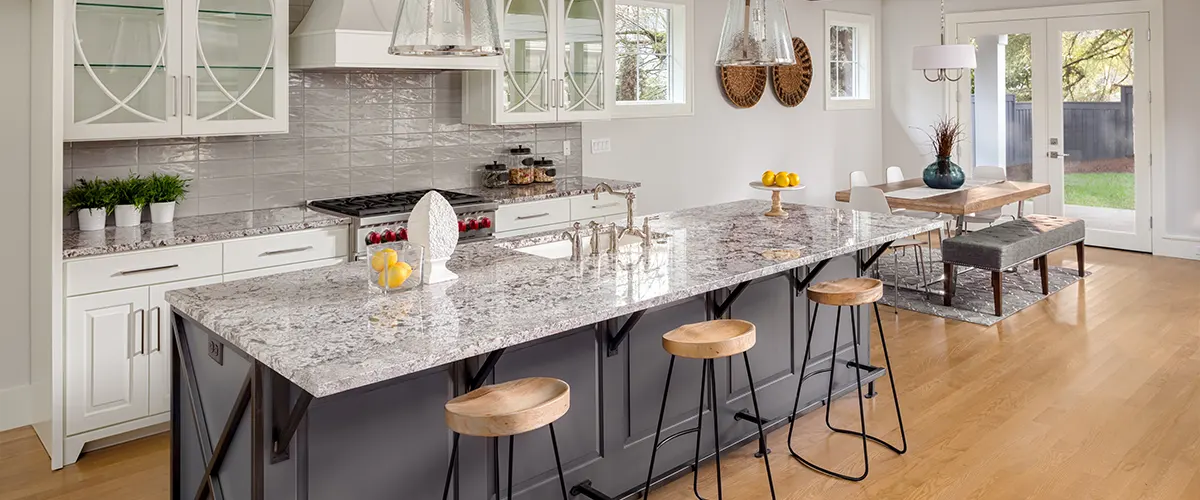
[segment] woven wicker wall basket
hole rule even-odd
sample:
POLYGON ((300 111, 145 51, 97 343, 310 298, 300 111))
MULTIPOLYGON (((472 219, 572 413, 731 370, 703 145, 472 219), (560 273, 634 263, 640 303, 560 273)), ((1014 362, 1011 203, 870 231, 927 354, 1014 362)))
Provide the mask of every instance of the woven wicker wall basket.
POLYGON ((755 66, 722 66, 718 68, 722 88, 725 96, 730 103, 739 108, 751 108, 759 102, 765 91, 768 75, 767 67, 755 66))
POLYGON ((771 76, 773 92, 781 103, 788 107, 795 107, 804 101, 811 86, 813 75, 813 63, 811 55, 807 46, 801 38, 792 38, 792 43, 797 63, 793 65, 771 67, 771 76))

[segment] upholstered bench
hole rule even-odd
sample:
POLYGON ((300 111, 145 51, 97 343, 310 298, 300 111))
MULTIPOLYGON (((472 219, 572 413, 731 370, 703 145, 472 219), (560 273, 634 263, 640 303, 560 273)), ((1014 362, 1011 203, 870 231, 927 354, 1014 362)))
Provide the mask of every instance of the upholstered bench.
POLYGON ((1042 215, 1030 215, 1023 218, 945 240, 942 244, 942 256, 946 274, 944 304, 951 306, 956 284, 956 266, 967 266, 991 271, 996 315, 1003 316, 1002 281, 1002 272, 1033 259, 1036 270, 1040 268, 1043 294, 1048 294, 1048 272, 1046 257, 1050 252, 1076 244, 1079 276, 1084 276, 1084 249, 1085 225, 1083 220, 1070 218, 1042 215))

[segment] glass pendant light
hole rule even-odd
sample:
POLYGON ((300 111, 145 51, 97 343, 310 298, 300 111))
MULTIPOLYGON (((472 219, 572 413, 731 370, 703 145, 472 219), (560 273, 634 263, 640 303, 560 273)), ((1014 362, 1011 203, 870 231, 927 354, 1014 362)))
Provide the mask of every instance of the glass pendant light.
POLYGON ((717 54, 716 65, 721 66, 761 66, 790 65, 796 63, 791 40, 791 34, 786 11, 782 0, 729 0, 717 54))
POLYGON ((492 0, 400 0, 389 53, 393 55, 442 57, 449 56, 495 56, 503 54, 495 8, 492 0))
POLYGON ((977 67, 977 61, 975 47, 969 44, 946 44, 946 33, 945 0, 941 1, 941 41, 940 45, 914 47, 913 56, 913 70, 922 70, 926 79, 931 82, 956 82, 962 79, 968 69, 973 69, 977 67), (958 70, 957 76, 951 77, 949 71, 958 70), (931 78, 930 71, 934 72, 931 78))

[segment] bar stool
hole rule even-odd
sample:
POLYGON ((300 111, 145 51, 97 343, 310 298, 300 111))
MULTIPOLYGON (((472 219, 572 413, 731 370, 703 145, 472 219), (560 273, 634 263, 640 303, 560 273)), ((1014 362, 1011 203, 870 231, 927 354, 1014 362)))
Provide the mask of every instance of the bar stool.
MULTIPOLYGON (((445 418, 447 426, 454 431, 453 447, 442 500, 447 499, 456 463, 460 435, 497 438, 507 436, 509 440, 508 499, 513 499, 513 484, 514 436, 545 427, 549 427, 560 484, 564 500, 568 497, 553 423, 563 416, 570 408, 570 388, 566 382, 552 378, 535 377, 515 380, 494 385, 485 386, 451 400, 445 404, 445 418)), ((497 496, 499 496, 499 462, 494 458, 493 463, 497 496)))
MULTIPOLYGON (((696 433, 695 454, 693 468, 693 489, 697 498, 701 498, 698 492, 698 472, 705 390, 707 384, 710 404, 713 411, 713 430, 716 446, 715 459, 717 470, 718 498, 722 498, 719 425, 717 421, 717 397, 714 359, 731 357, 741 353, 744 361, 756 419, 760 414, 755 387, 747 352, 756 343, 756 330, 754 325, 746 321, 726 319, 685 325, 663 335, 662 342, 664 350, 671 354, 660 413, 656 430, 643 498, 648 498, 657 451, 659 447, 676 438, 692 432, 696 433), (680 357, 703 360, 701 391, 697 427, 676 433, 659 442, 676 357, 680 357)), ((768 456, 763 454, 772 499, 776 498, 768 456)), ((765 442, 761 420, 757 422, 760 442, 765 442)))
POLYGON ((825 421, 828 428, 835 432, 863 437, 864 469, 860 476, 852 476, 836 472, 816 465, 800 456, 792 447, 792 438, 796 417, 792 418, 788 435, 788 446, 792 456, 807 467, 830 476, 852 481, 861 481, 868 475, 869 467, 867 440, 873 441, 890 449, 898 454, 907 453, 907 443, 893 374, 877 302, 883 295, 883 284, 880 280, 868 278, 852 278, 813 284, 807 290, 808 299, 818 304, 814 310, 792 414, 796 414, 811 352, 812 342, 817 315, 822 305, 838 306, 834 335, 835 354, 839 338, 842 307, 855 307, 867 304, 873 305, 885 361, 900 429, 902 444, 899 448, 867 433, 865 427, 865 412, 863 400, 862 371, 876 368, 861 363, 858 352, 859 335, 856 321, 852 323, 852 332, 855 340, 854 361, 844 362, 847 367, 855 370, 857 385, 861 432, 834 427, 830 421, 830 409, 832 401, 834 369, 841 362, 834 358, 829 369, 817 371, 811 375, 828 371, 830 379, 827 392, 825 421))

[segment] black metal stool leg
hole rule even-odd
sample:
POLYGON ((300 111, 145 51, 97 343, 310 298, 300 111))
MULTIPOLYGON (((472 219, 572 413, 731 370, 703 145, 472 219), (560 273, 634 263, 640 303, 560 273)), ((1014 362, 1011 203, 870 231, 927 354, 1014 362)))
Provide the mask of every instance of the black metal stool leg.
MULTIPOLYGON (((901 448, 872 435, 866 433, 865 438, 870 440, 887 448, 898 454, 904 454, 907 450, 907 443, 901 415, 899 402, 887 348, 877 303, 873 305, 877 321, 877 325, 880 331, 881 346, 884 352, 885 364, 893 394, 893 398, 896 409, 902 440, 901 448)), ((840 428, 830 425, 827 419, 827 426, 834 431, 839 433, 860 436, 864 433, 840 428)), ((860 371, 863 365, 859 365, 856 357, 855 368, 860 371)), ((855 372, 861 375, 861 371, 855 372)), ((873 382, 871 386, 873 391, 873 382)))
POLYGON ((812 319, 808 331, 808 336, 801 366, 800 378, 797 387, 796 395, 792 411, 789 415, 789 420, 788 445, 790 454, 795 458, 800 459, 799 455, 794 449, 792 445, 792 438, 798 409, 798 405, 804 381, 807 377, 807 366, 809 360, 816 320, 821 306, 819 304, 814 307, 812 319))
POLYGON ((718 494, 718 500, 723 500, 723 492, 720 459, 721 443, 719 432, 719 425, 717 411, 718 406, 717 399, 715 368, 715 364, 714 360, 707 360, 710 382, 710 400, 713 411, 713 426, 715 445, 714 459, 715 459, 718 494))
POLYGON ((696 433, 696 440, 694 458, 692 467, 693 471, 693 492, 695 497, 699 500, 705 500, 700 495, 698 491, 698 473, 700 458, 700 452, 702 441, 703 416, 706 396, 707 370, 706 363, 702 362, 702 372, 700 392, 700 396, 698 402, 698 407, 696 433))
POLYGON ((669 389, 676 357, 672 355, 669 364, 659 416, 654 439, 652 443, 652 452, 647 474, 647 478, 643 494, 643 498, 648 498, 651 481, 653 477, 653 469, 663 422, 669 389))
MULTIPOLYGON (((765 450, 765 434, 762 427, 761 414, 758 403, 757 398, 754 379, 751 372, 751 368, 747 352, 742 353, 744 361, 755 413, 756 422, 758 429, 760 442, 765 450)), ((769 454, 764 452, 763 456, 772 500, 776 499, 776 495, 773 483, 773 479, 769 462, 769 454)))
POLYGON ((565 483, 565 479, 561 462, 558 445, 553 423, 548 424, 550 432, 559 480, 564 500, 569 500, 567 489, 565 483))
MULTIPOLYGON (((507 493, 508 500, 512 500, 514 487, 513 477, 514 463, 514 436, 509 435, 509 449, 508 472, 508 495, 507 493)), ((497 491, 497 497, 499 494, 497 491)))
POLYGON ((442 500, 447 500, 452 480, 457 464, 457 455, 459 447, 460 434, 454 432, 452 451, 448 467, 442 500))

